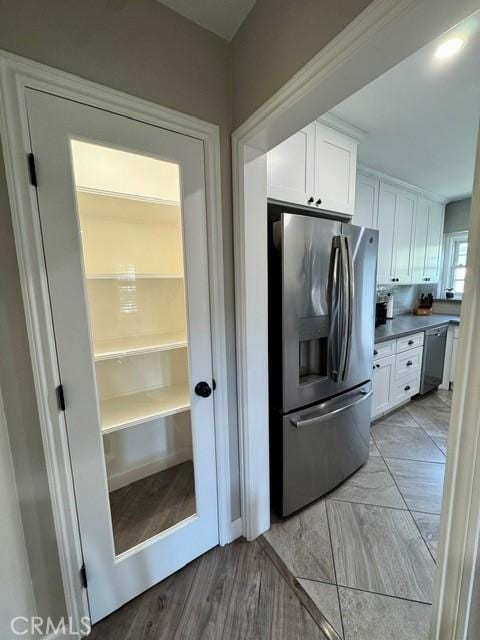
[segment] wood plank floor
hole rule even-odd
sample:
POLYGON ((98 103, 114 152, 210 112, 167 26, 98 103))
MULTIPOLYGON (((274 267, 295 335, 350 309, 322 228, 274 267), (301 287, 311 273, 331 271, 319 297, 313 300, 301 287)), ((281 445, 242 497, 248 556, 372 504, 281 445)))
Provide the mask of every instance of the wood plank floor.
POLYGON ((195 502, 193 464, 190 460, 137 481, 110 493, 110 503, 116 553, 119 554, 152 537, 195 513, 195 502))
POLYGON ((93 627, 89 640, 229 640, 328 640, 258 542, 238 541, 224 547, 217 547, 129 603, 93 627))

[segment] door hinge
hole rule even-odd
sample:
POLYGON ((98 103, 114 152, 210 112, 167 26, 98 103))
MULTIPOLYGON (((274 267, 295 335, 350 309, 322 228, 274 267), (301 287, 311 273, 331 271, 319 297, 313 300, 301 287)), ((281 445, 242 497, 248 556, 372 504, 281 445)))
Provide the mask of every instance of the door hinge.
POLYGON ((62 411, 65 411, 65 398, 64 393, 63 386, 61 383, 57 388, 57 392, 58 402, 59 406, 62 411))
POLYGON ((37 175, 35 162, 35 158, 33 153, 28 153, 27 156, 28 167, 30 182, 34 187, 38 187, 37 179, 37 175))
POLYGON ((86 590, 88 586, 87 575, 85 564, 83 564, 80 570, 80 575, 82 587, 86 590))

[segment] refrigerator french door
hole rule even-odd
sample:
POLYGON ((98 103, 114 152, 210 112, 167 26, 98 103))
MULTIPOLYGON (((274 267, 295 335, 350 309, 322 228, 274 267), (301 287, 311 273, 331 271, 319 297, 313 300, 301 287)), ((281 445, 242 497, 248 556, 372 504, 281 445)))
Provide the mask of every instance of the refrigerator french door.
POLYGON ((378 231, 337 221, 311 217, 293 213, 278 213, 271 211, 269 217, 269 333, 271 480, 272 504, 283 515, 287 515, 331 490, 363 464, 368 457, 374 336, 375 290, 378 231))
POLYGON ((97 108, 29 89, 27 103, 31 142, 38 174, 37 196, 54 331, 57 363, 65 399, 64 410, 91 619, 94 623, 217 544, 218 526, 207 246, 204 159, 202 141, 97 108))

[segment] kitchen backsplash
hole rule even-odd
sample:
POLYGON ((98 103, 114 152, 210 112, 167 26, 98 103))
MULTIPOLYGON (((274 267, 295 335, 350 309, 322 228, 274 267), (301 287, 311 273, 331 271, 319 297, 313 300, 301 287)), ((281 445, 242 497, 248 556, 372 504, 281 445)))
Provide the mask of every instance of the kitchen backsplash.
POLYGON ((426 295, 430 292, 435 298, 437 294, 437 285, 399 285, 395 286, 377 286, 377 301, 386 300, 386 295, 388 292, 392 293, 394 301, 394 316, 409 314, 415 310, 419 298, 422 293, 426 295))

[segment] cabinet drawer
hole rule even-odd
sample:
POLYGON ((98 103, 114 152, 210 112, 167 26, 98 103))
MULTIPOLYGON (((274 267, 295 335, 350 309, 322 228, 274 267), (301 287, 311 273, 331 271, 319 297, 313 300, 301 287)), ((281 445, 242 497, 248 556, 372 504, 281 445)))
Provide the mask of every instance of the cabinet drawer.
POLYGON ((374 349, 374 361, 386 357, 390 356, 395 354, 396 350, 396 340, 387 341, 375 344, 374 349))
POLYGON ((395 380, 400 379, 417 372, 421 371, 423 351, 423 346, 419 347, 402 352, 396 355, 395 372, 395 380))
POLYGON ((406 376, 400 380, 396 380, 392 386, 391 395, 391 405, 394 406, 402 402, 407 400, 419 392, 421 372, 418 372, 412 376, 406 376))
POLYGON ((396 352, 399 353, 406 350, 412 349, 416 347, 422 346, 424 343, 424 331, 401 338, 398 338, 396 342, 396 352))

